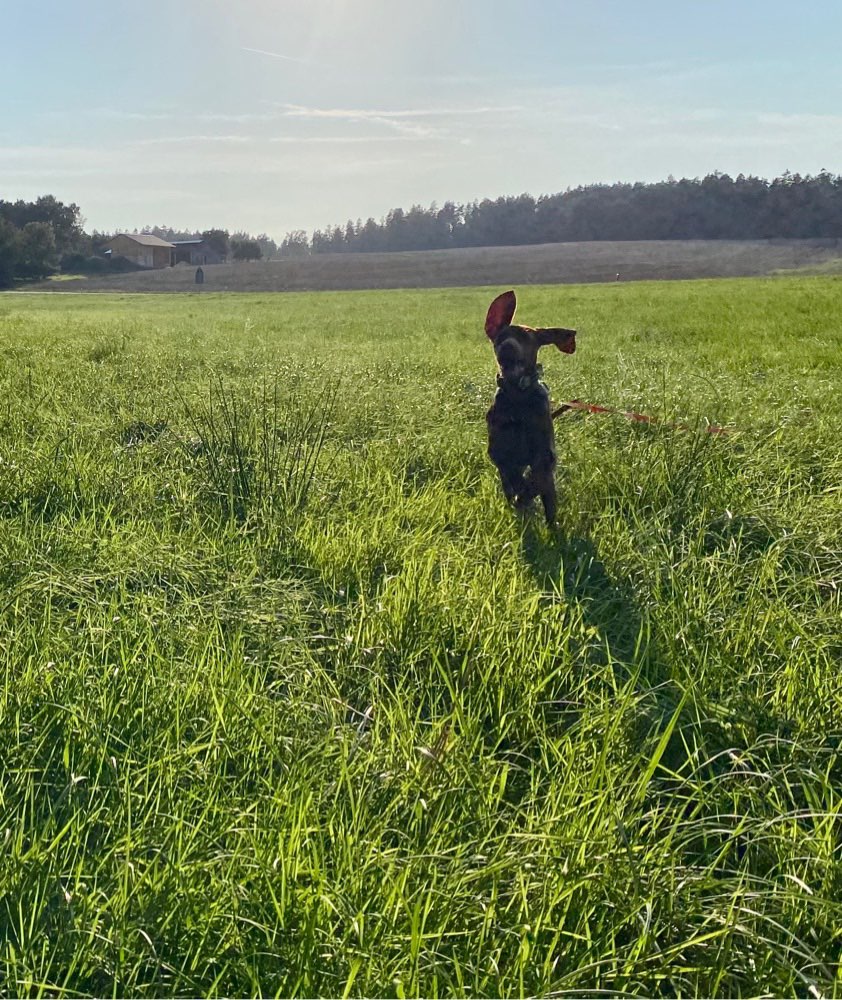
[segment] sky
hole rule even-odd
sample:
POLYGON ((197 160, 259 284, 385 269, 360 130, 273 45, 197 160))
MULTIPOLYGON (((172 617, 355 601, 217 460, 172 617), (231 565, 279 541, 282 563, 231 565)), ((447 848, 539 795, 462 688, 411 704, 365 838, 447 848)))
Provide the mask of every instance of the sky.
POLYGON ((111 231, 163 225, 190 230, 217 227, 283 237, 286 232, 381 217, 392 207, 559 191, 582 184, 702 176, 713 171, 774 177, 786 171, 842 173, 842 4, 835 0, 748 2, 744 0, 413 0, 39 0, 38 4, 5 0, 0 41, 0 199, 31 199, 46 193, 79 205, 88 228, 111 231))

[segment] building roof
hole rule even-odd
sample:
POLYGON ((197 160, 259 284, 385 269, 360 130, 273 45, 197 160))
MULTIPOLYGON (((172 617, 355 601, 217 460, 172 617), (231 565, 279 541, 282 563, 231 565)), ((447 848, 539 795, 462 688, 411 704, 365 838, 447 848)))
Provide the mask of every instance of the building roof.
POLYGON ((121 233, 115 235, 114 239, 120 236, 124 237, 144 246, 154 246, 173 248, 174 244, 170 243, 150 234, 135 234, 121 233))
POLYGON ((180 246, 197 245, 205 243, 205 239, 191 239, 189 240, 177 240, 173 241, 173 245, 177 247, 180 246))

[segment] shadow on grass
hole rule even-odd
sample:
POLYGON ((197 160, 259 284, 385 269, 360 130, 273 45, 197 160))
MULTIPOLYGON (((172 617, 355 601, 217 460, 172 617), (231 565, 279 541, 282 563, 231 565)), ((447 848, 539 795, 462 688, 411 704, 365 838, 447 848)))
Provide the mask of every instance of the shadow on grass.
POLYGON ((672 674, 668 653, 658 649, 652 620, 631 579, 612 576, 591 539, 547 534, 542 525, 526 524, 522 537, 522 555, 538 587, 547 594, 547 600, 561 600, 580 616, 585 629, 593 637, 575 655, 580 667, 554 690, 547 690, 548 699, 544 704, 547 719, 560 723, 566 728, 585 724, 595 711, 597 722, 588 739, 598 740, 611 733, 606 759, 625 760, 632 773, 639 773, 647 766, 648 754, 656 754, 660 766, 648 792, 662 801, 670 801, 675 789, 674 775, 691 773, 700 761, 721 752, 727 745, 719 732, 701 732, 692 706, 685 704, 683 685, 672 674))
POLYGON ((613 664, 622 664, 632 671, 638 664, 651 662, 654 658, 650 642, 648 623, 637 602, 631 581, 612 578, 600 557, 597 549, 591 539, 548 535, 531 521, 525 525, 522 537, 522 553, 536 584, 542 591, 562 595, 569 604, 576 604, 582 611, 584 623, 599 635, 603 652, 613 664))

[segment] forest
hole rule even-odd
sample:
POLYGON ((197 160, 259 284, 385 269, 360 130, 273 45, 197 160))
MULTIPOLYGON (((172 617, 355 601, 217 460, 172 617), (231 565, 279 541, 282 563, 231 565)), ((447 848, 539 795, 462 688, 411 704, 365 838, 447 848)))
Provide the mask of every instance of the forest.
POLYGON ((589 241, 721 239, 740 240, 780 238, 842 238, 842 176, 823 171, 813 176, 787 173, 770 181, 761 177, 715 173, 699 178, 669 179, 654 183, 591 184, 536 197, 526 193, 468 202, 392 209, 379 223, 373 218, 327 227, 308 235, 301 230, 287 234, 280 247, 282 257, 309 253, 376 252, 589 241))

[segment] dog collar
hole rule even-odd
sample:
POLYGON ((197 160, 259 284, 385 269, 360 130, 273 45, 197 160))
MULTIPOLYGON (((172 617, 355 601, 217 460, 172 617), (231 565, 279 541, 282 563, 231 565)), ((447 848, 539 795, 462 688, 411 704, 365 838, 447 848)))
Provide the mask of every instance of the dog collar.
POLYGON ((517 379, 509 379, 499 374, 497 376, 497 384, 499 388, 515 388, 521 391, 526 391, 538 385, 543 374, 542 365, 538 364, 532 373, 524 375, 517 379))

